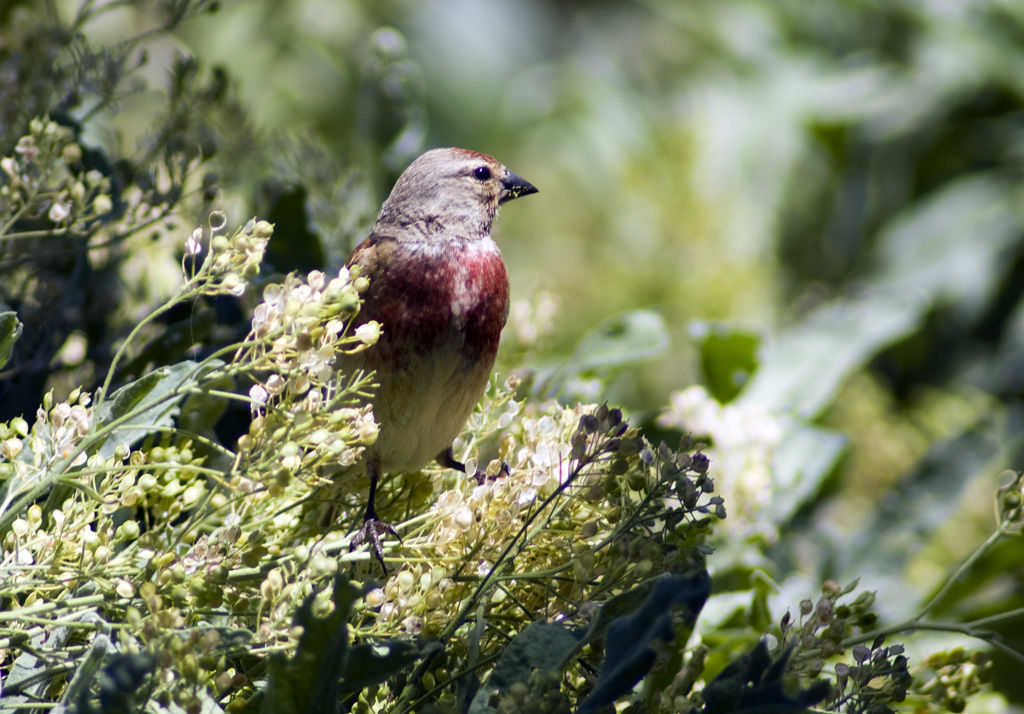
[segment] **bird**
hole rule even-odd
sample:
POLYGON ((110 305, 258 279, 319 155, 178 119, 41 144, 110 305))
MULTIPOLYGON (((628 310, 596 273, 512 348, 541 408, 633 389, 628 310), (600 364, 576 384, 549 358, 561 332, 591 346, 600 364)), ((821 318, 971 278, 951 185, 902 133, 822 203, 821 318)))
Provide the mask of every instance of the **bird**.
POLYGON ((379 429, 375 443, 366 447, 361 459, 369 479, 369 494, 362 525, 350 542, 352 550, 365 542, 387 574, 380 538, 389 533, 400 539, 393 526, 379 519, 374 505, 378 486, 385 473, 415 473, 434 459, 443 467, 465 472, 467 467, 456 459, 452 445, 488 384, 509 309, 509 283, 506 267, 490 230, 502 203, 538 192, 537 188, 489 155, 461 148, 436 148, 423 153, 403 171, 382 206, 368 237, 355 248, 345 265, 369 279, 353 327, 375 320, 383 329, 376 344, 340 359, 340 369, 370 373, 377 387, 368 400, 379 429))

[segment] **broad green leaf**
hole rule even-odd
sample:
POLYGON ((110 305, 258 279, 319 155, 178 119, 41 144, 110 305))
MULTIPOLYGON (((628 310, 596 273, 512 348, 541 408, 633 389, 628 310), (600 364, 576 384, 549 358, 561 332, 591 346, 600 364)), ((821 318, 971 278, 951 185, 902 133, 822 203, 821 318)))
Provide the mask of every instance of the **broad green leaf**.
POLYGON ((154 655, 147 653, 131 654, 115 653, 107 656, 105 665, 96 677, 92 687, 81 693, 73 710, 79 714, 134 714, 139 711, 148 694, 148 688, 144 686, 152 675, 156 667, 154 655), (96 695, 91 691, 95 687, 96 695))
POLYGON ((262 704, 262 714, 324 714, 337 712, 341 688, 341 682, 349 652, 348 620, 353 604, 361 593, 342 574, 334 578, 332 598, 335 607, 327 617, 320 619, 313 615, 314 593, 307 597, 294 616, 294 623, 304 629, 293 656, 288 658, 278 652, 269 658, 269 677, 262 704))
POLYGON ((738 399, 760 404, 774 412, 791 411, 804 420, 816 417, 830 403, 846 379, 884 349, 918 329, 935 304, 949 304, 962 311, 981 310, 996 285, 996 277, 1007 268, 1001 254, 1018 233, 1010 187, 991 178, 970 178, 959 180, 891 222, 881 233, 876 257, 881 267, 858 288, 858 293, 830 301, 766 344, 761 367, 738 399))
POLYGON ((589 625, 577 648, 577 652, 584 644, 604 636, 608 628, 613 622, 634 612, 642 606, 660 579, 654 578, 643 582, 627 591, 613 597, 603 604, 601 608, 589 625))
MULTIPOLYGON (((99 454, 106 458, 113 456, 117 446, 123 443, 134 443, 147 436, 172 425, 186 390, 200 383, 202 377, 221 363, 201 365, 187 360, 172 366, 162 367, 124 386, 96 407, 90 429, 91 435, 82 443, 88 455, 99 454)), ((44 512, 48 514, 62 505, 73 486, 57 482, 68 467, 59 465, 29 488, 18 494, 9 493, 5 495, 4 510, 0 516, 0 532, 4 531, 25 506, 45 494, 44 512)))
MULTIPOLYGON (((53 709, 53 714, 65 714, 69 706, 80 701, 87 701, 91 693, 91 686, 95 682, 98 673, 108 657, 118 652, 111 639, 102 633, 93 640, 85 654, 78 661, 72 678, 64 692, 58 705, 53 709)), ((102 619, 95 617, 96 624, 102 624, 102 619)))
POLYGON ((12 355, 14 346, 22 333, 23 329, 23 324, 18 320, 16 312, 0 312, 0 368, 4 367, 10 359, 12 355))
POLYGON ((50 665, 47 659, 38 653, 47 644, 56 649, 65 645, 70 633, 70 628, 63 626, 54 628, 47 632, 39 632, 30 639, 30 647, 25 648, 12 662, 3 680, 4 694, 0 703, 0 714, 13 714, 28 703, 43 698, 49 683, 45 674, 50 665))
POLYGON ((691 576, 669 575, 658 579, 649 596, 637 611, 614 621, 608 628, 605 646, 605 659, 600 675, 591 692, 578 708, 578 714, 595 714, 614 704, 621 697, 632 690, 635 686, 650 670, 657 656, 652 646, 654 639, 670 643, 676 640, 677 635, 672 626, 672 616, 675 609, 680 606, 686 609, 686 624, 692 627, 711 590, 711 580, 704 572, 691 576))
POLYGON ((677 636, 671 625, 673 612, 680 607, 686 608, 686 621, 692 626, 710 592, 711 581, 705 572, 690 576, 668 575, 647 581, 607 602, 586 630, 577 634, 557 624, 540 622, 532 624, 512 640, 486 683, 477 693, 470 708, 470 714, 485 714, 492 711, 486 704, 495 691, 504 692, 513 684, 528 681, 533 670, 560 672, 587 642, 605 637, 605 663, 594 689, 578 711, 582 714, 600 711, 631 689, 648 673, 656 656, 650 645, 655 638, 671 643, 677 636))
POLYGON ((112 456, 117 446, 122 443, 134 443, 164 427, 171 425, 187 389, 198 384, 203 377, 224 363, 218 361, 203 365, 188 361, 171 366, 161 367, 117 390, 97 408, 94 420, 94 429, 120 422, 103 440, 98 452, 105 457, 112 456))
MULTIPOLYGON (((982 423, 946 441, 936 444, 893 492, 879 495, 879 508, 873 519, 844 544, 842 562, 837 563, 837 571, 846 579, 858 576, 870 577, 871 587, 877 590, 880 602, 906 603, 909 608, 914 590, 921 596, 932 583, 908 582, 902 577, 908 562, 920 551, 922 534, 933 534, 944 528, 962 506, 962 494, 997 471, 990 462, 1001 453, 1001 431, 982 423)), ((994 490, 994 481, 988 485, 994 490)))
POLYGON ((759 335, 727 326, 708 323, 694 323, 691 327, 691 331, 700 349, 700 360, 705 383, 709 391, 716 400, 724 404, 730 402, 739 394, 758 366, 758 352, 761 340, 759 335))
MULTIPOLYGON (((118 445, 124 443, 134 443, 164 427, 171 426, 186 390, 198 384, 203 376, 223 363, 219 362, 203 365, 188 361, 158 369, 116 391, 96 407, 90 429, 91 433, 82 444, 89 455, 97 453, 105 457, 112 456, 118 445)), ((53 486, 68 466, 59 464, 20 492, 11 491, 18 485, 12 480, 7 483, 0 512, 0 532, 4 532, 27 505, 46 495, 45 514, 61 506, 72 486, 66 485, 53 486)), ((29 458, 28 449, 22 451, 22 458, 29 458)))
POLYGON ((314 616, 312 610, 315 594, 308 597, 295 613, 294 622, 304 629, 295 652, 290 659, 280 654, 272 655, 269 662, 269 678, 262 703, 262 714, 326 714, 338 711, 342 700, 361 691, 368 686, 382 682, 408 668, 437 645, 421 647, 412 642, 401 640, 390 640, 352 646, 349 642, 348 623, 352 607, 361 593, 343 574, 334 578, 332 597, 335 609, 326 617, 321 619, 314 616))
POLYGON ((369 686, 381 683, 403 670, 410 667, 422 657, 440 647, 439 643, 429 643, 422 648, 413 642, 396 639, 351 646, 343 674, 341 694, 356 693, 369 686))
POLYGON ((816 426, 798 425, 786 432, 774 455, 772 473, 772 487, 774 495, 758 515, 759 519, 777 524, 787 523, 801 507, 816 496, 827 478, 835 469, 848 448, 848 438, 843 434, 816 426))
POLYGON ((884 348, 912 332, 922 323, 923 313, 921 301, 914 296, 874 295, 861 298, 839 299, 820 307, 805 319, 766 343, 761 365, 748 386, 738 398, 739 402, 758 404, 774 413, 793 412, 800 419, 813 419, 829 404, 846 379, 884 348))
POLYGON ((573 372, 586 374, 597 370, 614 368, 651 359, 664 353, 670 344, 665 322, 660 314, 649 310, 636 310, 612 318, 601 323, 582 338, 570 359, 570 367, 573 372))
POLYGON ((706 714, 734 714, 771 712, 775 714, 799 714, 808 710, 827 696, 831 686, 829 682, 821 680, 813 682, 805 689, 798 689, 795 693, 784 678, 789 652, 773 661, 763 639, 749 651, 725 667, 717 677, 710 681, 702 692, 706 714))
POLYGON ((1004 258, 1004 250, 1019 238, 1020 222, 1015 210, 1018 199, 1013 186, 989 176, 970 176, 954 182, 891 222, 879 236, 876 260, 881 267, 865 289, 917 296, 927 308, 935 301, 954 306, 957 311, 972 312, 984 308, 998 282, 998 277, 1010 267, 1004 258))
POLYGON ((528 682, 533 671, 559 671, 564 665, 564 660, 577 646, 578 636, 562 625, 540 621, 531 624, 512 640, 501 656, 486 683, 476 694, 469 709, 470 714, 486 714, 494 710, 486 705, 495 691, 506 692, 514 684, 528 682))
POLYGON ((552 372, 545 374, 541 369, 538 380, 544 390, 552 394, 567 391, 573 391, 573 385, 582 380, 598 376, 652 359, 666 352, 671 344, 663 317, 656 312, 648 310, 636 310, 606 320, 584 335, 570 357, 552 372))
POLYGON ((213 334, 218 326, 216 313, 212 311, 202 311, 198 313, 167 324, 159 335, 143 346, 141 350, 130 360, 119 366, 118 373, 126 379, 130 377, 134 378, 143 376, 148 368, 155 365, 163 365, 183 358, 191 348, 198 344, 208 343, 217 339, 213 334))

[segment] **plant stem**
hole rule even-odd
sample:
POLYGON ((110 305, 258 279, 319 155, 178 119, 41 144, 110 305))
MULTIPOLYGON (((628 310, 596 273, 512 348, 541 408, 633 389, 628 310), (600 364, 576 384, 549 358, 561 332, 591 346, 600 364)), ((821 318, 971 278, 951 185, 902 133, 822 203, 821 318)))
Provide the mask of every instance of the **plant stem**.
POLYGON ((957 569, 938 592, 931 598, 911 620, 911 622, 917 622, 924 618, 946 595, 952 588, 973 566, 980 558, 987 554, 999 539, 1003 536, 1005 532, 1002 525, 991 534, 957 569))

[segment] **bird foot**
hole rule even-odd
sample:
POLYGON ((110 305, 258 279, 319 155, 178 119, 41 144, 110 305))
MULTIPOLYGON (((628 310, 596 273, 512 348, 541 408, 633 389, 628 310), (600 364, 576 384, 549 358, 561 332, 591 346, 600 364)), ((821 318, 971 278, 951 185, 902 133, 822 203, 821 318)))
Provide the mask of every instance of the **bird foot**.
POLYGON ((374 515, 366 518, 360 528, 350 540, 350 552, 364 543, 368 543, 371 552, 382 566, 385 576, 389 573, 384 561, 381 540, 385 535, 390 534, 394 536, 401 542, 401 538, 392 525, 381 521, 374 515))
POLYGON ((511 468, 507 462, 502 461, 500 468, 498 473, 492 476, 488 476, 485 472, 478 469, 475 472, 472 476, 477 482, 478 485, 482 485, 486 482, 492 482, 504 477, 507 477, 511 475, 511 468))

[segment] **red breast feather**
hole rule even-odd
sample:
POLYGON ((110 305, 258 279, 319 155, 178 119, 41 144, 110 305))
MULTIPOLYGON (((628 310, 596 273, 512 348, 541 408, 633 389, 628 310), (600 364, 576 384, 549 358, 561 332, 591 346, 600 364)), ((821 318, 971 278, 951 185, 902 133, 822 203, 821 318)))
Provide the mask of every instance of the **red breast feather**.
POLYGON ((377 320, 383 327, 380 342, 359 354, 345 359, 343 368, 373 370, 379 385, 373 403, 374 414, 381 432, 373 449, 384 471, 410 471, 419 469, 446 449, 460 432, 486 385, 496 356, 501 330, 507 320, 509 289, 507 273, 496 244, 489 238, 408 244, 393 240, 371 238, 358 247, 348 263, 362 265, 369 282, 358 321, 377 320))

